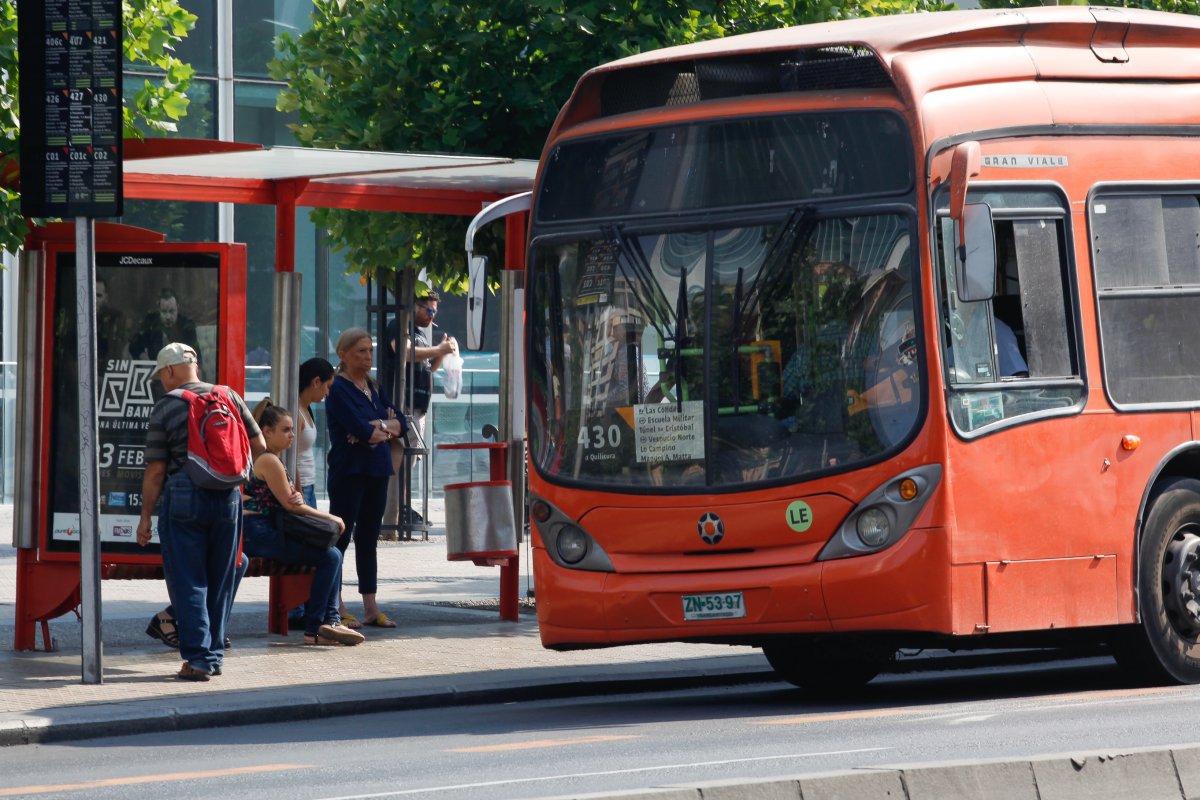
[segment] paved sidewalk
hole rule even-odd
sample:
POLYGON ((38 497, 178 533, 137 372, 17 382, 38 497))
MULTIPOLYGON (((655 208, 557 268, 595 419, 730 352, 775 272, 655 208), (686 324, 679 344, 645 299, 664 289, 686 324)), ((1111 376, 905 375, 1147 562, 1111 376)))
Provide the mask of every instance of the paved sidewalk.
MULTIPOLYGON (((760 652, 746 648, 676 643, 558 653, 541 648, 533 609, 522 606, 520 622, 501 622, 497 610, 480 607, 498 600, 499 569, 446 561, 441 504, 430 504, 434 531, 429 542, 380 542, 378 596, 382 607, 400 624, 396 630, 367 629, 368 642, 353 648, 305 647, 298 630, 286 637, 266 634, 267 578, 243 580, 231 621, 232 650, 227 653, 224 674, 199 685, 173 679, 181 662, 176 653, 143 634, 148 619, 167 603, 165 587, 158 581, 102 581, 104 683, 82 685, 80 625, 72 614, 50 623, 57 652, 12 652, 16 554, 11 545, 12 506, 0 506, 0 745, 364 712, 654 688, 771 679, 770 670, 760 652)), ((360 612, 351 550, 344 579, 350 610, 360 612)), ((521 594, 528 588, 528 565, 522 565, 521 594)))

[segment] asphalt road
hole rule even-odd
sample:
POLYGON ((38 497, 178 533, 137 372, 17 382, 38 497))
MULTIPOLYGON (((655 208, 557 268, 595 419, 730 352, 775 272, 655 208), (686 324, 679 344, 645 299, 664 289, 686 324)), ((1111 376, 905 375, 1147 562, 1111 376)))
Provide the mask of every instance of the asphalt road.
POLYGON ((822 698, 782 684, 391 713, 306 722, 104 739, 60 745, 33 745, 0 751, 0 797, 107 798, 286 798, 293 800, 405 797, 447 800, 554 797, 665 785, 682 781, 760 779, 854 767, 1031 756, 1041 754, 1181 744, 1199 741, 1200 687, 1131 687, 1107 658, 1022 667, 884 676, 852 698, 822 698))

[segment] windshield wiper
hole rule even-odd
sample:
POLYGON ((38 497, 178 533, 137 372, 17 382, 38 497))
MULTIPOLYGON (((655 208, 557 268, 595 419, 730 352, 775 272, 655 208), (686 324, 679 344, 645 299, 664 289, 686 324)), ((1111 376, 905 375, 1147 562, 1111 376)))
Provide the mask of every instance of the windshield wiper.
POLYGON ((795 243, 802 238, 807 239, 816 225, 815 206, 803 205, 793 209, 770 243, 762 266, 735 313, 739 319, 759 295, 761 282, 765 279, 767 283, 761 288, 766 289, 770 281, 779 278, 776 274, 779 260, 788 256, 794 251, 795 243))
POLYGON ((648 291, 644 293, 635 290, 631 292, 636 301, 646 315, 648 324, 652 324, 661 337, 660 321, 665 323, 669 318, 669 308, 659 286, 653 277, 652 271, 642 252, 622 236, 619 227, 614 225, 609 228, 608 235, 615 242, 636 276, 636 281, 626 270, 619 258, 617 264, 626 280, 633 286, 645 286, 648 291), (648 294, 648 298, 643 298, 643 294, 648 294), (650 306, 645 305, 648 299, 650 306))
POLYGON ((733 349, 732 356, 733 400, 735 407, 740 407, 741 403, 740 380, 740 361, 738 347, 738 343, 742 336, 743 300, 744 268, 740 266, 737 271, 733 305, 732 329, 733 349))
POLYGON ((682 413, 682 403, 684 372, 682 349, 685 344, 690 344, 690 334, 688 328, 686 270, 680 269, 679 288, 676 301, 676 312, 675 329, 673 339, 675 355, 673 359, 677 413, 682 413))

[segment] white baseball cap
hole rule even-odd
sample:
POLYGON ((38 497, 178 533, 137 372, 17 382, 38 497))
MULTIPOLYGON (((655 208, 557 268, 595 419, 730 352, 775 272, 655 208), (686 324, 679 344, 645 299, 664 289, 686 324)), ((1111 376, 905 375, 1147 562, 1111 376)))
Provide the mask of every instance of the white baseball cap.
POLYGON ((178 342, 172 342, 161 349, 157 355, 156 368, 150 377, 152 381, 158 379, 162 370, 171 366, 190 363, 198 363, 198 357, 195 350, 189 345, 178 342))

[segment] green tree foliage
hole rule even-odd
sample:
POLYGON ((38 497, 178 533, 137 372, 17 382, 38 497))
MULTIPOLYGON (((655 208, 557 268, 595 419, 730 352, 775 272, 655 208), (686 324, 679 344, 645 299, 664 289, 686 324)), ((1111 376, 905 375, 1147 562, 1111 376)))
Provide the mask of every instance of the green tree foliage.
MULTIPOLYGON (((304 145, 350 149, 463 153, 537 158, 556 115, 581 75, 591 67, 638 52, 734 34, 824 20, 947 8, 941 0, 576 0, 431 0, 419 3, 408 0, 314 0, 313 27, 296 40, 285 36, 271 74, 291 87, 281 95, 280 109, 298 112, 297 138, 304 145)), ((414 263, 426 267, 435 281, 454 289, 462 287, 464 219, 319 210, 316 221, 330 230, 332 244, 346 251, 349 267, 369 276, 414 263)))
MULTIPOLYGON (((1134 8, 1195 15, 1200 13, 1200 0, 1141 0, 1137 2, 1115 2, 1111 0, 1059 0, 1055 5, 1107 6, 1114 7, 1134 8)), ((998 9, 1042 6, 1048 4, 1038 0, 980 0, 981 8, 998 9)))
MULTIPOLYGON (((193 75, 193 69, 174 56, 174 48, 194 25, 197 18, 183 8, 177 0, 124 0, 124 61, 161 73, 162 78, 154 82, 148 81, 132 96, 126 95, 124 110, 125 137, 140 137, 147 133, 173 133, 177 121, 186 114, 188 105, 186 89, 193 75)), ((18 43, 16 2, 5 0, 0 5, 0 160, 19 157, 20 113, 18 103, 18 43)), ((22 242, 28 228, 20 210, 19 194, 11 188, 0 186, 0 248, 15 252, 22 242)))

